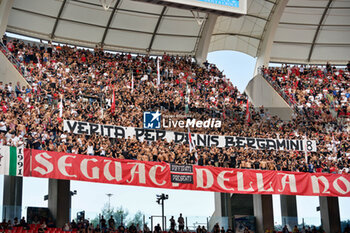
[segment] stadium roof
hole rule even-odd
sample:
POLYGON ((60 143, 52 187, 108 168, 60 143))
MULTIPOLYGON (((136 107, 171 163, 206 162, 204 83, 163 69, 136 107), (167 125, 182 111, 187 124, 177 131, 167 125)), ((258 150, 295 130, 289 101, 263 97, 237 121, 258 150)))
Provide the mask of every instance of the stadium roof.
MULTIPOLYGON (((204 19, 204 23, 199 25, 190 11, 158 5, 136 2, 129 0, 116 0, 109 10, 104 10, 99 0, 15 0, 9 16, 7 31, 33 37, 59 42, 91 47, 103 43, 105 49, 140 53, 161 54, 165 51, 169 53, 182 55, 187 54, 195 55, 198 48, 207 16, 205 13, 200 13, 200 17, 204 19)), ((289 0, 279 21, 271 50, 271 61, 276 62, 311 63, 324 63, 328 61, 339 64, 347 63, 350 58, 350 0, 289 0)), ((209 46, 209 51, 228 50, 240 51, 254 57, 258 56, 269 24, 279 2, 284 0, 248 0, 248 14, 239 18, 219 16, 216 21, 209 46)))

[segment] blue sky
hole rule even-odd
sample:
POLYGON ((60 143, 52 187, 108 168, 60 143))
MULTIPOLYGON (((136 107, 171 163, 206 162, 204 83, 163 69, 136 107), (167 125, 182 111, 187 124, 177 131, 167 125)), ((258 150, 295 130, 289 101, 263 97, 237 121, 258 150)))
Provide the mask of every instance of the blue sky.
MULTIPOLYGON (((206 218, 212 215, 214 211, 214 193, 209 192, 168 190, 149 188, 126 186, 91 183, 73 181, 71 184, 71 190, 77 190, 78 194, 72 198, 72 216, 76 216, 77 211, 85 210, 88 218, 94 218, 99 212, 99 211, 108 200, 107 193, 112 193, 111 202, 112 207, 122 206, 129 210, 130 216, 139 210, 143 212, 148 216, 155 215, 161 215, 161 208, 156 202, 156 194, 167 193, 169 197, 165 204, 165 214, 168 216, 174 215, 176 219, 180 212, 185 216, 189 216, 189 223, 197 222, 198 224, 206 222, 206 218)), ((225 51, 217 51, 209 54, 208 61, 217 65, 242 93, 252 77, 256 59, 239 52, 225 51)), ((47 201, 43 201, 43 196, 47 194, 47 188, 48 180, 36 178, 24 178, 23 199, 23 215, 27 206, 47 207, 47 201)), ((304 219, 306 223, 320 225, 320 214, 316 211, 316 207, 320 205, 317 197, 305 197, 297 196, 299 223, 304 219)), ((350 198, 339 198, 341 216, 341 220, 350 219, 350 198)), ((278 194, 273 196, 275 223, 281 224, 281 214, 278 194)), ((0 198, 2 198, 3 188, 3 179, 0 177, 0 198)))

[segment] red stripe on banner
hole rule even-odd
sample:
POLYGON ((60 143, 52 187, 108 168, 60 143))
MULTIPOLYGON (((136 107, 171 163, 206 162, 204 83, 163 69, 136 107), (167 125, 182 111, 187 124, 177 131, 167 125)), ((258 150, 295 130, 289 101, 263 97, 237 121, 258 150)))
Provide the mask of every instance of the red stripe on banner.
MULTIPOLYGON (((36 177, 85 181, 94 182, 159 188, 191 190, 233 193, 248 194, 272 194, 295 195, 320 196, 339 196, 350 197, 350 174, 345 174, 315 173, 287 172, 260 170, 236 169, 193 165, 191 169, 184 169, 186 175, 182 175, 170 170, 170 164, 163 162, 146 162, 142 161, 113 159, 104 157, 90 156, 53 152, 32 150, 32 176, 36 177)), ((25 155, 27 158, 29 150, 25 150, 25 155)))

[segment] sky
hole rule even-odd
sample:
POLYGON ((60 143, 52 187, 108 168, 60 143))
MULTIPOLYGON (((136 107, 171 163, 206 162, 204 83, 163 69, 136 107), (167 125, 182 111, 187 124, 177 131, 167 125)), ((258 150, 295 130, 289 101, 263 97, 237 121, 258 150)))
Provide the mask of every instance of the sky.
MULTIPOLYGON (((110 203, 111 207, 117 207, 121 206, 129 211, 129 217, 139 211, 143 212, 147 218, 152 215, 161 215, 161 206, 156 203, 156 195, 164 193, 169 195, 169 199, 165 201, 165 215, 168 216, 174 215, 176 219, 180 213, 188 217, 189 225, 196 223, 202 226, 213 213, 215 209, 214 198, 214 193, 210 192, 195 191, 173 190, 127 186, 71 181, 71 191, 77 190, 77 195, 72 197, 72 217, 76 217, 76 212, 86 210, 86 217, 91 219, 97 216, 102 207, 108 202, 108 198, 106 194, 111 193, 110 203)), ((252 78, 256 59, 248 55, 239 52, 227 51, 212 52, 208 56, 208 61, 217 65, 242 93, 251 78, 252 78)), ((47 207, 47 202, 43 198, 48 192, 48 180, 37 178, 24 178, 23 197, 23 215, 25 215, 27 206, 36 207, 47 207)), ((297 199, 299 223, 304 219, 305 223, 309 224, 320 225, 320 213, 315 210, 319 204, 318 197, 308 197, 298 196, 297 199)), ((340 212, 340 216, 342 220, 350 219, 350 198, 339 198, 340 212)), ((278 195, 273 195, 274 215, 276 225, 281 223, 280 199, 278 195)), ((0 176, 0 198, 2 198, 3 192, 3 178, 0 176)))

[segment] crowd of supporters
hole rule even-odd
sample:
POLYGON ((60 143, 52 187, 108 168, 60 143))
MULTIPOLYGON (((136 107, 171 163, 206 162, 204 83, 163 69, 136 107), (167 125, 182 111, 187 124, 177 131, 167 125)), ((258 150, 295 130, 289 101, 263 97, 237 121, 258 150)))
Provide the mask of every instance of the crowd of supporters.
POLYGON ((350 99, 350 79, 349 75, 350 65, 350 61, 346 68, 340 69, 333 67, 329 64, 322 68, 315 66, 306 67, 304 66, 288 66, 264 68, 262 70, 265 77, 269 77, 270 81, 278 86, 284 95, 288 97, 298 110, 299 112, 312 111, 313 114, 327 114, 333 110, 336 113, 337 117, 350 117, 350 107, 349 103, 350 99))
MULTIPOLYGON (((233 233, 235 231, 229 227, 226 230, 224 227, 220 227, 218 223, 215 224, 212 230, 207 230, 205 226, 198 225, 194 231, 184 227, 183 218, 181 214, 177 221, 172 217, 170 220, 170 228, 164 231, 158 223, 152 231, 147 224, 143 224, 143 226, 137 223, 131 223, 126 226, 123 223, 118 226, 112 216, 108 219, 101 218, 98 224, 93 224, 87 219, 81 219, 73 220, 69 223, 67 223, 61 228, 57 228, 51 220, 45 221, 43 217, 40 221, 36 219, 29 224, 23 216, 19 221, 16 217, 13 221, 9 220, 8 221, 4 220, 0 224, 0 231, 7 232, 15 232, 22 233, 20 232, 37 233, 62 233, 66 232, 79 233, 152 233, 150 232, 159 233, 178 233, 176 232, 185 233, 206 233, 210 232, 217 233, 233 233)), ((290 232, 287 226, 284 226, 282 230, 278 232, 283 233, 322 233, 326 232, 321 227, 309 226, 294 226, 290 232)), ((350 227, 348 224, 343 231, 345 233, 350 233, 350 227)), ((276 230, 270 229, 266 229, 265 233, 277 233, 276 230)), ((246 227, 242 231, 246 233, 252 232, 246 227)))
MULTIPOLYGON (((247 123, 245 111, 247 97, 236 88, 215 65, 206 63, 202 66, 197 65, 191 57, 180 57, 164 54, 160 59, 161 84, 157 85, 157 61, 154 57, 117 53, 108 53, 97 47, 93 50, 82 49, 74 47, 40 43, 31 44, 15 39, 2 40, 7 48, 2 51, 6 54, 10 53, 20 61, 22 71, 29 85, 23 87, 18 83, 0 84, 1 109, 0 114, 0 145, 23 146, 35 149, 104 156, 123 159, 136 159, 146 161, 162 161, 183 164, 194 164, 198 154, 198 165, 205 165, 238 168, 314 172, 349 173, 349 133, 345 127, 337 121, 337 116, 333 116, 330 108, 349 112, 348 98, 349 88, 348 83, 349 72, 344 70, 339 77, 340 71, 332 69, 332 75, 337 81, 336 97, 329 91, 333 101, 326 101, 328 97, 319 99, 323 81, 313 86, 315 77, 320 69, 304 69, 303 73, 308 77, 307 85, 300 79, 296 85, 290 80, 296 80, 293 68, 288 78, 280 78, 286 71, 275 69, 264 69, 265 74, 275 78, 288 92, 305 111, 294 115, 292 121, 286 122, 271 116, 262 108, 250 110, 251 120, 247 123), (208 147, 198 147, 190 153, 189 145, 164 141, 148 142, 140 142, 135 139, 112 139, 96 135, 75 135, 63 131, 63 119, 74 120, 120 126, 142 127, 143 112, 153 110, 161 110, 163 114, 184 115, 187 107, 192 118, 204 120, 215 117, 222 121, 222 128, 192 128, 191 132, 198 133, 266 138, 304 139, 306 137, 317 141, 317 152, 308 153, 307 162, 303 152, 291 151, 257 150, 233 147, 226 148, 208 147), (314 97, 310 107, 304 100, 312 101, 310 96, 314 97), (115 93, 115 109, 111 108, 113 99, 115 93), (60 113, 61 98, 63 105, 62 117, 60 113), (303 87, 311 88, 308 92, 303 87)), ((187 129, 169 128, 175 131, 187 131, 187 129)))

